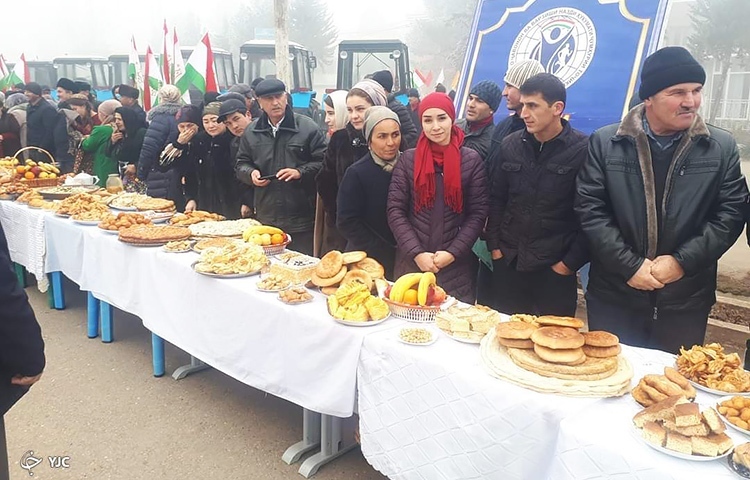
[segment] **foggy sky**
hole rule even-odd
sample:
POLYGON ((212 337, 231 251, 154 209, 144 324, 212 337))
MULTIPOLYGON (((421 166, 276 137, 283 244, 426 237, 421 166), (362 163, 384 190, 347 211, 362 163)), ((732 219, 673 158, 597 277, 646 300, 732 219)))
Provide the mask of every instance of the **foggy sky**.
MULTIPOLYGON (((176 23, 179 36, 181 21, 186 18, 185 12, 195 12, 199 17, 201 30, 212 32, 220 30, 225 18, 240 4, 252 0, 221 0, 217 3, 193 0, 130 0, 126 2, 69 0, 64 4, 49 0, 34 0, 34 13, 24 9, 4 18, 0 27, 0 51, 9 62, 15 62, 23 52, 28 60, 46 60, 65 55, 107 56, 114 53, 128 54, 131 35, 135 35, 139 53, 144 54, 148 43, 157 53, 161 47, 162 20, 166 17, 169 28, 176 23), (221 5, 219 10, 211 7, 221 5)), ((424 14, 423 0, 327 0, 342 38, 352 39, 373 38, 405 38, 414 17, 424 14), (372 23, 373 14, 383 20, 372 23), (375 8, 383 14, 374 13, 375 8)), ((193 46, 199 39, 189 41, 180 37, 182 47, 193 46)))

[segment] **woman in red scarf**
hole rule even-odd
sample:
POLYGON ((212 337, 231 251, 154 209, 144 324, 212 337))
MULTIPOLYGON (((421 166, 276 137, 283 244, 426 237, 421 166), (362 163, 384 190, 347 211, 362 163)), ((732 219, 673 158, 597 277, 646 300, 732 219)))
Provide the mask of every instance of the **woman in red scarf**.
POLYGON ((464 137, 463 132, 453 124, 456 115, 453 103, 447 95, 435 92, 425 97, 418 108, 423 130, 416 148, 405 152, 393 171, 388 200, 388 221, 397 243, 395 274, 396 278, 408 272, 430 271, 437 274, 438 282, 449 294, 465 302, 474 304, 475 296, 477 261, 471 250, 485 223, 489 206, 489 188, 482 159, 475 151, 461 147, 464 137))

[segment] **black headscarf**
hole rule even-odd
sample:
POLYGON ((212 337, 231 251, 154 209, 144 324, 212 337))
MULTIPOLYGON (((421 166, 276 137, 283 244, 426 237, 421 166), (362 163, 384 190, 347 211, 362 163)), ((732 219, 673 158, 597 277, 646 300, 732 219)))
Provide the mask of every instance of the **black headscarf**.
POLYGON ((137 114, 132 108, 128 107, 118 107, 115 112, 121 115, 125 128, 127 137, 131 137, 135 136, 136 132, 140 129, 146 127, 142 123, 137 114))

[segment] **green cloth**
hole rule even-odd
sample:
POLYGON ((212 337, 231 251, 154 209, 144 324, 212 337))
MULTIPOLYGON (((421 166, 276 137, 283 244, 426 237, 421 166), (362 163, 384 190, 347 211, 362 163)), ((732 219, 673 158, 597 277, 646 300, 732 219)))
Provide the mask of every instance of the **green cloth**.
POLYGON ((108 175, 110 174, 119 173, 117 162, 106 154, 107 147, 108 147, 113 130, 108 124, 94 127, 91 134, 82 142, 81 147, 85 152, 93 153, 93 173, 99 180, 96 184, 101 187, 105 187, 108 175))
POLYGON ((478 239, 473 246, 472 250, 477 257, 492 271, 493 270, 493 266, 491 254, 487 246, 486 241, 478 239))

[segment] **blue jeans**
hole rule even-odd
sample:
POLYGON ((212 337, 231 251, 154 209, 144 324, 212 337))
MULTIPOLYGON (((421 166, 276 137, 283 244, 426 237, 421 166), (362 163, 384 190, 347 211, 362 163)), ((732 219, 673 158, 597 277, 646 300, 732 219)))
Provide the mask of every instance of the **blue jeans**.
POLYGON ((588 286, 589 280, 590 263, 586 263, 578 272, 584 295, 586 294, 588 286))

